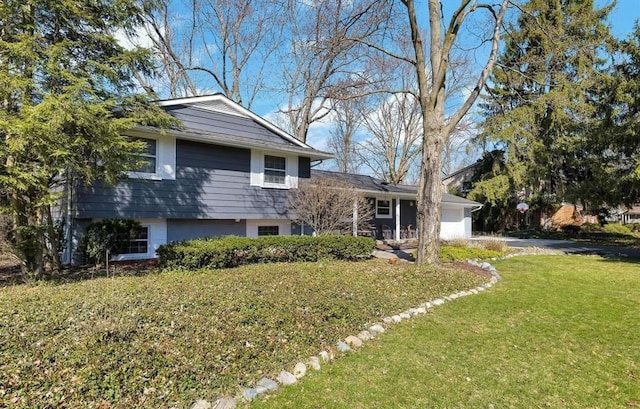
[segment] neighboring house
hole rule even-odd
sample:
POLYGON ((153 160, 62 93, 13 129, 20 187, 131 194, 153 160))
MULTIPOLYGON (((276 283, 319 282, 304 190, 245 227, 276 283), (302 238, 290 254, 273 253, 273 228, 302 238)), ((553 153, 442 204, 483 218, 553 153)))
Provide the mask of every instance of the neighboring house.
POLYGON ((446 192, 450 192, 453 190, 465 195, 473 189, 473 184, 472 180, 476 170, 480 164, 477 162, 457 170, 443 178, 442 181, 446 192))
MULTIPOLYGON (((312 163, 331 158, 331 154, 313 149, 262 118, 220 94, 160 101, 158 105, 182 122, 183 127, 161 131, 157 128, 137 127, 126 135, 145 141, 148 147, 141 155, 147 164, 144 168, 129 174, 129 178, 112 187, 97 183, 87 187, 80 183, 66 188, 60 208, 65 215, 68 248, 63 260, 70 262, 79 260, 78 248, 82 235, 90 223, 105 218, 128 218, 138 220, 143 226, 143 233, 132 242, 127 253, 118 255, 117 260, 153 258, 157 248, 164 243, 202 237, 230 235, 249 236, 300 234, 300 227, 293 224, 289 208, 289 190, 297 188, 299 180, 312 178, 312 163)), ((337 174, 351 182, 373 199, 376 207, 375 224, 381 234, 385 225, 397 237, 402 226, 415 225, 416 187, 386 184, 369 176, 337 174)), ((443 203, 442 229, 444 238, 471 236, 470 213, 477 203, 446 194, 443 203)))
MULTIPOLYGON (((374 218, 371 222, 374 236, 379 239, 392 239, 396 240, 415 237, 416 233, 416 208, 417 186, 392 184, 368 175, 361 175, 315 170, 311 170, 311 180, 322 177, 339 179, 352 185, 365 194, 374 209, 374 218)), ((441 205, 441 239, 466 238, 471 238, 471 212, 483 206, 479 203, 446 193, 443 193, 441 205)))
POLYGON ((636 204, 630 208, 624 208, 619 215, 620 222, 623 224, 631 224, 640 223, 640 204, 636 204))

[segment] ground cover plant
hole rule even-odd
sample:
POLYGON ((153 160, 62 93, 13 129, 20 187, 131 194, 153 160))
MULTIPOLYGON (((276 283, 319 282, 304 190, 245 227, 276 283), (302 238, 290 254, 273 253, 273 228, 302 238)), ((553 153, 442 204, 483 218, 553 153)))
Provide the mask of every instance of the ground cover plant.
MULTIPOLYGON (((442 243, 439 251, 439 255, 441 262, 448 263, 469 260, 469 259, 478 260, 483 260, 496 258, 504 256, 509 250, 504 242, 496 240, 484 240, 473 244, 465 239, 455 239, 457 240, 446 241, 442 243)), ((415 258, 417 252, 413 251, 411 256, 415 258)))
POLYGON ((283 369, 292 369, 297 360, 306 358, 387 315, 398 313, 432 298, 479 285, 487 278, 453 268, 425 268, 406 263, 391 265, 379 259, 360 262, 321 261, 316 263, 263 264, 249 265, 233 269, 201 270, 196 272, 168 271, 140 276, 104 278, 59 284, 20 285, 0 287, 0 407, 25 408, 41 407, 72 408, 188 408, 195 399, 237 394, 239 385, 249 386, 264 376, 274 377, 283 369))
POLYGON ((572 256, 522 256, 493 262, 504 279, 489 291, 472 297, 466 297, 440 307, 431 314, 401 323, 359 351, 332 363, 320 372, 311 374, 301 384, 285 388, 276 395, 252 404, 251 409, 284 408, 559 408, 640 408, 640 260, 611 260, 598 257, 572 256))

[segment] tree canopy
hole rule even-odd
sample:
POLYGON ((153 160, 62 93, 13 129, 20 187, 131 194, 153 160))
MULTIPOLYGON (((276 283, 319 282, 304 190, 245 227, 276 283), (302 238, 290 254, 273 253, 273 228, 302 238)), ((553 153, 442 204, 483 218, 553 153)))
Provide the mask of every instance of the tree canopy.
POLYGON ((64 184, 76 178, 88 184, 99 178, 114 183, 123 173, 123 164, 132 162, 132 155, 142 148, 140 143, 127 139, 122 133, 136 125, 166 125, 170 120, 151 104, 147 96, 134 94, 136 72, 152 74, 149 53, 142 49, 126 50, 116 39, 116 33, 132 32, 141 21, 141 12, 135 0, 78 1, 74 0, 7 0, 0 3, 0 182, 3 212, 10 215, 8 233, 25 270, 39 276, 44 273, 47 259, 59 266, 60 238, 54 227, 52 209, 64 184))
POLYGON ((530 0, 522 5, 518 18, 507 30, 505 46, 494 69, 483 108, 486 119, 483 125, 483 137, 485 141, 504 150, 506 164, 503 171, 477 184, 470 197, 493 197, 505 203, 519 192, 526 192, 526 201, 543 206, 564 201, 579 204, 594 212, 604 206, 613 207, 638 200, 638 176, 635 172, 640 145, 636 133, 637 120, 633 116, 633 89, 638 79, 633 59, 634 43, 632 39, 620 46, 609 31, 606 20, 613 6, 596 8, 593 1, 564 0, 554 1, 530 0))

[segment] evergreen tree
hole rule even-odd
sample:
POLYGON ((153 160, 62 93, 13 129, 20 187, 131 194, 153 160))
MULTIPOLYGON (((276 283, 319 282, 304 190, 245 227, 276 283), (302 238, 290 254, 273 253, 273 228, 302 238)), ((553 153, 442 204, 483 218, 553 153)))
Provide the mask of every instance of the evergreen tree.
POLYGON ((613 74, 608 80, 605 87, 606 91, 602 99, 603 103, 599 106, 598 117, 602 119, 600 128, 591 142, 591 148, 599 160, 601 182, 592 186, 594 195, 599 195, 605 203, 613 205, 621 204, 629 206, 640 201, 640 26, 637 22, 633 32, 629 34, 627 39, 620 43, 618 61, 612 67, 613 74))
MULTIPOLYGON (((612 195, 603 196, 602 191, 609 186, 612 162, 601 160, 604 149, 594 142, 609 138, 601 111, 607 102, 605 96, 612 79, 610 73, 611 61, 605 58, 612 55, 615 43, 605 23, 608 14, 613 6, 595 9, 593 0, 530 0, 522 6, 518 19, 512 24, 506 36, 506 45, 493 72, 489 95, 483 106, 486 118, 483 137, 489 142, 494 143, 506 151, 506 166, 503 173, 494 177, 510 184, 510 189, 504 189, 504 183, 484 183, 477 186, 474 195, 487 197, 502 195, 501 200, 506 202, 518 192, 525 191, 529 202, 541 206, 566 201, 582 204, 593 210, 605 203, 612 205, 612 195), (490 192, 496 184, 500 187, 500 192, 490 192)), ((616 158, 619 152, 614 148, 612 158, 616 158)))
POLYGON ((4 0, 0 4, 0 186, 3 212, 10 215, 9 235, 17 255, 23 260, 23 270, 36 279, 44 274, 47 259, 58 269, 60 247, 51 209, 58 199, 57 193, 71 175, 88 184, 99 178, 113 183, 122 175, 123 165, 132 161, 133 154, 142 148, 141 144, 128 139, 121 134, 138 124, 151 125, 167 125, 168 119, 150 104, 147 96, 133 95, 135 71, 151 74, 149 54, 143 49, 125 50, 113 35, 118 32, 132 33, 140 22, 141 11, 134 0, 4 0))

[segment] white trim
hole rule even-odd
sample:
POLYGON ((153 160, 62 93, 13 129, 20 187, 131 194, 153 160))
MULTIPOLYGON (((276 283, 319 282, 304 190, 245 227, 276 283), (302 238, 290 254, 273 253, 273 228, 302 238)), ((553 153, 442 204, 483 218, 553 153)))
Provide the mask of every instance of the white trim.
POLYGON ((156 152, 155 159, 156 164, 155 173, 130 171, 126 173, 130 178, 154 180, 176 180, 176 139, 171 136, 133 130, 127 132, 127 136, 143 139, 156 140, 156 152))
POLYGON ((279 235, 283 236, 287 236, 291 235, 291 221, 286 219, 246 219, 246 237, 258 237, 258 226, 279 226, 279 235))
POLYGON ((251 163, 250 167, 251 171, 250 180, 250 185, 266 188, 289 189, 298 188, 298 156, 283 155, 282 153, 256 150, 251 150, 251 163), (265 177, 264 173, 265 169, 264 163, 265 159, 265 155, 285 158, 285 179, 284 183, 269 183, 265 182, 265 177))
POLYGON ((395 214, 395 239, 396 241, 400 240, 400 232, 401 228, 400 219, 400 199, 396 197, 395 214))
POLYGON ((137 219, 141 225, 148 228, 148 244, 147 253, 142 253, 122 254, 114 256, 110 259, 113 261, 138 260, 157 258, 156 251, 160 245, 167 243, 167 226, 166 219, 137 219))
POLYGON ((385 219, 389 219, 393 218, 393 200, 390 198, 377 198, 376 196, 375 201, 375 217, 378 218, 385 219), (388 205, 389 213, 390 214, 380 214, 379 211, 378 201, 385 201, 389 202, 389 207, 388 205))

